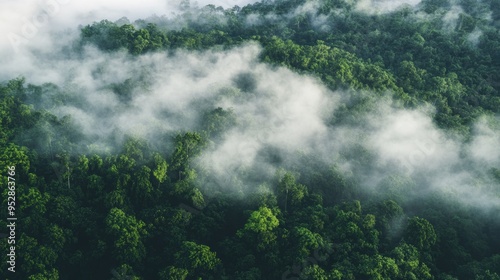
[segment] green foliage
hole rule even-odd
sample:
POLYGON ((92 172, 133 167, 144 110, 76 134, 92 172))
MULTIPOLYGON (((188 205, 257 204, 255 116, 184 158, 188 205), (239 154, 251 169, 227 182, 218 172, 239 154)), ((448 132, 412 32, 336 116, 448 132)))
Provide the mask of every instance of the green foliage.
POLYGON ((258 233, 265 233, 271 231, 279 225, 279 221, 273 213, 272 210, 264 206, 259 208, 259 210, 252 212, 252 213, 244 227, 245 230, 258 233))
POLYGON ((163 183, 168 177, 167 174, 168 167, 168 163, 162 158, 160 154, 156 153, 153 158, 154 158, 155 165, 156 167, 153 172, 154 177, 155 177, 159 184, 163 183))
POLYGON ((120 49, 125 49, 136 55, 149 51, 153 51, 161 49, 169 45, 169 40, 154 24, 148 24, 145 28, 136 30, 134 26, 130 24, 125 24, 120 26, 107 20, 104 20, 100 22, 85 26, 81 31, 82 44, 93 43, 103 50, 112 51, 120 49))
POLYGON ((177 135, 175 138, 175 148, 174 152, 172 156, 172 165, 173 169, 179 171, 179 179, 183 178, 181 172, 187 172, 189 168, 190 161, 197 156, 200 152, 205 143, 205 141, 199 133, 193 132, 185 132, 187 133, 177 135))
POLYGON ((300 279, 315 280, 324 280, 333 279, 328 277, 328 275, 320 266, 316 265, 312 265, 304 269, 300 276, 300 279))
MULTIPOLYGON (((359 191, 360 182, 339 162, 328 166, 312 156, 305 156, 298 162, 284 163, 275 179, 265 183, 240 182, 242 200, 235 199, 220 189, 207 187, 213 184, 194 162, 210 144, 224 140, 225 134, 242 121, 232 108, 213 107, 200 113, 199 125, 195 130, 166 135, 162 147, 153 147, 147 141, 124 135, 122 144, 109 152, 82 151, 75 148, 83 135, 73 124, 73 116, 57 117, 48 112, 49 108, 79 101, 79 94, 53 84, 27 85, 22 77, 0 84, 0 150, 1 184, 7 186, 6 166, 16 166, 16 210, 20 217, 16 240, 20 279, 281 279, 287 276, 303 279, 500 279, 498 219, 480 216, 466 208, 444 204, 442 198, 430 198, 415 205, 406 200, 409 191, 421 183, 404 176, 390 176, 378 182, 369 197, 359 191)), ((435 106, 434 123, 467 139, 480 115, 493 115, 500 113, 500 37, 498 31, 500 1, 461 1, 462 12, 457 15, 456 26, 446 26, 445 17, 452 4, 447 0, 423 0, 415 10, 406 8, 387 13, 368 15, 356 10, 357 1, 323 0, 310 2, 301 0, 275 0, 227 9, 210 5, 200 8, 190 7, 189 1, 182 1, 184 12, 175 17, 130 23, 125 20, 115 23, 105 20, 81 28, 78 51, 83 51, 87 45, 93 45, 105 52, 122 52, 136 58, 147 53, 224 49, 254 41, 262 46, 260 61, 272 66, 283 66, 318 78, 331 89, 344 91, 346 98, 340 102, 328 125, 338 126, 358 124, 366 112, 375 111, 380 96, 393 98, 407 108, 422 104, 435 106), (491 19, 485 19, 482 12, 491 8, 491 19)), ((135 91, 144 87, 143 77, 133 77, 124 81, 103 86, 115 93, 122 106, 130 106, 135 91)), ((359 144, 351 150, 341 152, 341 156, 351 159, 353 171, 376 165, 376 157, 359 144)), ((226 89, 220 96, 241 98, 256 88, 255 80, 243 73, 234 79, 237 89, 226 89)), ((500 182, 499 168, 479 171, 500 182)), ((0 278, 8 280, 7 263, 0 264, 0 278)), ((8 252, 9 244, 1 242, 0 251, 8 252)), ((2 201, 5 206, 8 190, 4 187, 2 201)), ((7 223, 2 219, 0 224, 4 229, 7 223)))
POLYGON ((409 243, 413 245, 418 249, 424 251, 430 250, 432 246, 436 243, 437 236, 433 227, 428 221, 422 218, 414 217, 409 220, 408 225, 406 229, 405 238, 409 243))
POLYGON ((303 259, 310 255, 315 250, 319 248, 323 243, 321 236, 312 232, 308 229, 303 227, 297 227, 293 229, 291 236, 292 242, 296 244, 296 250, 297 258, 303 259))
POLYGON ((117 268, 113 269, 112 272, 113 278, 110 279, 115 280, 128 279, 133 280, 139 280, 142 278, 135 276, 133 270, 131 266, 126 264, 122 264, 117 268))
POLYGON ((324 41, 318 41, 316 45, 312 46, 302 46, 297 44, 290 40, 284 41, 277 37, 272 37, 270 41, 266 43, 265 53, 263 53, 264 61, 273 62, 278 62, 283 65, 298 69, 312 72, 323 78, 329 85, 335 88, 342 87, 350 87, 356 89, 370 89, 378 91, 382 91, 390 89, 398 93, 400 92, 395 83, 393 75, 385 71, 378 66, 367 64, 352 54, 343 50, 326 45, 324 41))
MULTIPOLYGON (((205 245, 201 245, 194 242, 188 241, 184 241, 181 246, 181 250, 176 254, 176 261, 180 267, 186 268, 189 271, 188 276, 193 278, 207 276, 212 274, 216 268, 220 263, 220 260, 217 258, 216 253, 211 251, 209 247, 205 245)), ((182 277, 184 271, 177 269, 169 269, 169 273, 173 272, 182 277)))
POLYGON ((106 231, 113 237, 112 241, 114 245, 114 255, 119 262, 130 263, 141 261, 145 256, 145 249, 141 240, 143 236, 147 234, 146 230, 144 229, 145 225, 142 221, 138 220, 134 217, 128 215, 118 208, 112 208, 106 218, 106 231))
POLYGON ((291 206, 298 206, 304 197, 307 193, 307 188, 303 185, 296 183, 296 180, 293 174, 286 172, 280 180, 278 184, 278 198, 283 201, 284 205, 285 212, 288 211, 288 203, 291 206))
POLYGON ((237 235, 242 238, 250 242, 257 242, 257 247, 259 250, 263 250, 269 246, 273 245, 277 238, 275 230, 279 225, 279 221, 272 209, 265 206, 261 206, 258 210, 252 212, 250 216, 245 224, 243 229, 238 230, 237 235))
POLYGON ((28 280, 59 280, 59 274, 57 270, 55 269, 53 269, 47 272, 41 273, 39 273, 34 275, 30 275, 28 278, 28 280))
POLYGON ((174 266, 169 266, 168 268, 161 272, 160 271, 159 279, 164 280, 174 279, 185 280, 188 276, 189 272, 187 269, 172 267, 174 266))
POLYGON ((209 138, 213 138, 216 139, 222 137, 223 133, 232 127, 237 124, 237 118, 235 114, 231 109, 225 110, 219 107, 209 112, 203 117, 202 125, 209 138))

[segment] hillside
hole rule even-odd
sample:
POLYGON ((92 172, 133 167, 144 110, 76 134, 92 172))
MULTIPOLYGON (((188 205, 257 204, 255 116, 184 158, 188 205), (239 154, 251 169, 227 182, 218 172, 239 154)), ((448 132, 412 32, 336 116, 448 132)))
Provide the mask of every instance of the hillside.
POLYGON ((500 74, 500 1, 432 0, 394 2, 370 0, 273 0, 226 8, 215 5, 203 6, 180 0, 175 12, 138 19, 97 18, 92 24, 70 26, 11 42, 17 56, 0 55, 4 65, 0 87, 0 178, 3 189, 0 227, 7 228, 0 250, 6 259, 0 265, 0 279, 460 279, 500 279, 500 74), (15 230, 8 227, 16 217, 15 230))

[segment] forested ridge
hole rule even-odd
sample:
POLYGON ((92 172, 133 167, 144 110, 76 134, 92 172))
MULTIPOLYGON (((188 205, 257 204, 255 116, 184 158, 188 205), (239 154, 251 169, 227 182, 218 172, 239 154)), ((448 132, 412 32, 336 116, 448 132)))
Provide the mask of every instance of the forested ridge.
MULTIPOLYGON (((7 228, 8 167, 15 166, 16 226, 16 273, 11 273, 5 260, 0 266, 3 279, 500 279, 500 146, 500 32, 500 0, 471 1, 425 0, 415 6, 403 5, 397 9, 368 11, 355 0, 274 0, 226 9, 212 5, 200 7, 183 0, 177 14, 134 21, 105 19, 79 28, 79 35, 56 51, 69 78, 36 85, 25 77, 15 77, 0 84, 0 175, 3 194, 0 227, 7 228), (409 156, 398 160, 410 148, 409 156)), ((3 258, 11 245, 2 241, 0 246, 3 258)))

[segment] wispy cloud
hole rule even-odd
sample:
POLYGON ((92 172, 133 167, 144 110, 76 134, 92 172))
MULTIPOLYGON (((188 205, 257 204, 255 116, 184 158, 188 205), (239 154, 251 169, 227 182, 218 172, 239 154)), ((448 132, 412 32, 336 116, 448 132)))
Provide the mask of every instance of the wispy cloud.
MULTIPOLYGON (((79 151, 87 151, 90 145, 95 152, 110 149, 120 144, 120 136, 133 135, 161 146, 162 135, 197 129, 203 113, 219 107, 232 110, 237 117, 237 124, 228 130, 224 136, 210 145, 197 162, 201 174, 209 174, 220 188, 236 188, 235 181, 239 182, 238 187, 248 191, 256 188, 255 184, 272 176, 279 167, 293 167, 301 156, 308 156, 329 166, 338 165, 350 172, 367 191, 381 190, 379 186, 394 176, 402 176, 406 185, 412 191, 402 190, 416 198, 429 192, 449 195, 455 200, 468 204, 481 205, 485 208, 499 207, 498 182, 491 178, 488 171, 500 165, 500 134, 493 117, 486 117, 478 121, 469 139, 456 139, 435 126, 432 120, 433 108, 406 109, 397 105, 389 98, 376 98, 370 93, 356 93, 372 97, 372 105, 358 113, 351 121, 331 122, 341 106, 352 101, 349 92, 333 92, 314 77, 298 74, 286 68, 270 66, 259 61, 260 45, 251 43, 228 50, 185 51, 181 50, 171 53, 151 53, 133 57, 125 52, 105 53, 89 45, 80 52, 73 49, 72 44, 79 36, 77 25, 105 18, 111 19, 126 16, 133 18, 151 15, 150 10, 122 5, 116 1, 117 9, 103 7, 71 2, 61 3, 60 10, 38 26, 38 31, 13 55, 12 43, 4 40, 0 57, 3 66, 0 70, 0 79, 5 80, 23 75, 29 83, 41 84, 49 82, 56 84, 61 89, 45 92, 39 105, 60 117, 71 115, 71 121, 85 137, 81 138, 79 151), (250 172, 254 174, 255 181, 248 180, 250 172)), ((22 20, 22 15, 34 15, 45 7, 25 8, 13 0, 6 6, 18 12, 6 20, 11 29, 2 26, 2 30, 22 35, 22 20)), ((157 15, 167 7, 164 2, 154 2, 157 15)))

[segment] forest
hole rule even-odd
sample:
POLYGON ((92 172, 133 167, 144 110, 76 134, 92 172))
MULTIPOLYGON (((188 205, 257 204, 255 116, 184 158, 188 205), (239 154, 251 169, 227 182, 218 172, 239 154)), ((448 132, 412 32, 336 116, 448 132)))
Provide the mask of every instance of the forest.
POLYGON ((22 34, 9 37, 17 54, 11 59, 0 51, 0 182, 2 193, 0 224, 0 279, 165 279, 242 279, 373 279, 500 280, 500 0, 423 0, 419 1, 335 0, 264 0, 242 6, 198 5, 195 1, 181 0, 175 12, 138 19, 102 18, 45 34, 41 45, 23 46, 22 34))

